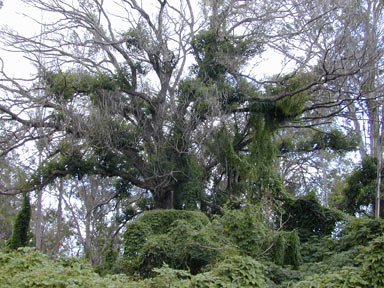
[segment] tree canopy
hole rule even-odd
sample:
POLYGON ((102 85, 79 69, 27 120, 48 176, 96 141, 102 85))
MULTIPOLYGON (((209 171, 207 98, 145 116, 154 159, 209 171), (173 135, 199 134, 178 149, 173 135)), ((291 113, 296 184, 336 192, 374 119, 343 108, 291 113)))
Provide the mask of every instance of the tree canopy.
MULTIPOLYGON (((123 191, 132 191, 131 187, 137 187, 136 191, 149 191, 154 208, 163 208, 216 210, 228 201, 264 196, 270 191, 282 193, 277 167, 279 153, 277 135, 289 126, 311 127, 326 123, 330 117, 344 111, 354 101, 339 94, 344 82, 354 77, 375 59, 340 49, 350 32, 342 29, 343 19, 338 19, 338 12, 343 13, 349 8, 337 3, 329 4, 316 3, 317 10, 311 10, 309 2, 298 3, 287 1, 280 3, 221 1, 206 2, 195 8, 190 1, 180 1, 174 5, 165 1, 154 1, 152 11, 147 10, 135 1, 121 1, 120 8, 97 1, 81 1, 71 4, 61 1, 35 1, 28 1, 28 6, 46 12, 41 33, 31 38, 3 28, 3 43, 15 51, 24 52, 37 68, 35 81, 25 83, 11 78, 3 71, 1 117, 13 127, 2 131, 5 141, 2 150, 3 155, 25 143, 39 139, 47 142, 44 161, 31 171, 29 179, 23 187, 3 188, 2 193, 15 193, 33 190, 51 183, 58 177, 72 176, 81 179, 86 175, 98 175, 117 178, 116 198, 123 191), (269 49, 290 58, 292 62, 286 72, 265 78, 251 65, 269 49), (304 59, 297 45, 300 41, 309 46, 303 47, 304 59), (338 38, 328 38, 328 29, 333 29, 338 38), (312 31, 318 31, 318 37, 314 40, 312 31), (116 15, 112 9, 118 9, 122 15, 116 15)), ((320 128, 317 135, 301 149, 344 149, 342 130, 330 133, 320 128)))

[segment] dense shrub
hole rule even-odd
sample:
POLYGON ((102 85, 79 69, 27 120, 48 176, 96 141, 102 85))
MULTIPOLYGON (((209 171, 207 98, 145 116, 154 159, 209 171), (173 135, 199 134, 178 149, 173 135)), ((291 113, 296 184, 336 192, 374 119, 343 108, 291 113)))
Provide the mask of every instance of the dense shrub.
POLYGON ((168 287, 177 288, 187 287, 200 288, 214 288, 218 287, 225 288, 249 287, 262 288, 266 287, 267 279, 265 276, 264 266, 262 264, 248 256, 236 256, 230 257, 219 263, 208 272, 192 275, 186 271, 172 269, 166 266, 160 269, 155 269, 158 274, 155 278, 145 281, 152 288, 164 288, 168 287))
POLYGON ((262 214, 262 212, 257 205, 250 205, 237 210, 228 210, 218 221, 223 228, 221 233, 231 241, 235 245, 240 248, 241 253, 257 258, 261 257, 271 260, 280 265, 291 265, 296 266, 301 263, 300 246, 300 241, 297 230, 287 231, 274 231, 267 223, 262 214))
POLYGON ((370 242, 369 246, 366 249, 363 258, 362 262, 363 270, 363 275, 367 281, 371 286, 369 287, 384 287, 384 235, 383 235, 370 242))
POLYGON ((353 247, 360 245, 367 245, 371 241, 384 233, 384 220, 377 220, 366 217, 354 218, 356 217, 350 217, 340 225, 339 230, 336 236, 339 240, 335 249, 339 251, 347 250, 353 247))
MULTIPOLYGON (((303 277, 295 283, 293 281, 291 287, 300 288, 323 287, 344 287, 348 288, 357 287, 365 288, 378 287, 384 287, 384 245, 383 222, 362 217, 364 218, 351 218, 342 225, 336 238, 333 239, 333 244, 326 248, 321 262, 306 263, 300 267, 303 277)), ((322 241, 322 244, 329 245, 330 241, 322 241)))
POLYGON ((141 276, 151 276, 153 268, 159 268, 165 263, 175 269, 188 269, 194 274, 200 271, 203 267, 216 261, 216 259, 222 258, 232 248, 219 241, 211 228, 211 224, 208 219, 203 213, 195 211, 165 210, 155 210, 149 211, 128 225, 125 234, 124 259, 120 264, 122 271, 132 274, 137 274, 141 276))
POLYGON ((152 288, 173 287, 177 288, 188 287, 200 288, 217 287, 265 287, 266 279, 263 265, 250 257, 244 256, 227 257, 216 265, 210 271, 195 275, 191 275, 189 271, 172 269, 165 265, 161 268, 155 269, 155 277, 139 281, 135 281, 125 275, 120 274, 116 275, 101 277, 93 271, 89 264, 83 259, 68 258, 52 260, 39 252, 32 248, 22 248, 9 252, 0 252, 0 284, 1 288, 93 288, 152 288))
POLYGON ((331 235, 335 228, 337 222, 341 221, 343 219, 340 212, 322 206, 314 193, 299 197, 298 199, 289 198, 285 199, 283 206, 284 212, 282 216, 282 222, 283 220, 285 230, 298 230, 300 238, 303 242, 307 241, 313 236, 324 236, 331 235))
POLYGON ((198 288, 235 287, 298 288, 331 287, 360 288, 384 287, 384 236, 382 232, 382 222, 364 219, 354 219, 341 226, 341 230, 337 237, 313 238, 304 244, 304 262, 302 265, 297 231, 274 231, 262 222, 257 207, 248 206, 242 209, 227 211, 223 217, 217 217, 210 221, 198 212, 172 211, 152 211, 150 217, 137 219, 129 225, 132 239, 141 241, 133 241, 136 251, 126 243, 126 254, 121 261, 114 264, 123 268, 132 276, 120 274, 102 277, 96 273, 84 259, 62 258, 52 260, 31 248, 22 248, 0 253, 0 286, 6 288, 48 287, 117 288, 129 287, 146 288, 178 287, 198 288), (155 223, 164 223, 168 227, 159 229, 155 223), (152 221, 155 215, 166 218, 152 221), (259 239, 262 243, 258 245, 253 239, 259 239), (252 223, 251 218, 260 222, 252 223), (249 244, 251 248, 246 248, 245 243, 249 244), (310 256, 313 251, 316 255, 310 256), (353 235, 357 237, 354 241, 353 235))
POLYGON ((291 287, 298 288, 319 288, 317 287, 326 288, 341 288, 372 287, 370 286, 366 286, 370 283, 362 278, 359 268, 353 267, 346 267, 338 271, 333 271, 328 273, 322 274, 313 274, 298 282, 291 287))
POLYGON ((224 216, 217 220, 222 227, 222 233, 227 237, 237 246, 247 254, 253 256, 258 256, 270 246, 272 242, 272 231, 266 224, 261 212, 257 206, 249 205, 241 209, 225 211, 224 216))
POLYGON ((301 262, 300 243, 297 231, 274 231, 267 225, 258 206, 249 205, 237 210, 227 210, 222 217, 217 216, 210 222, 206 216, 199 212, 168 210, 150 211, 129 224, 125 234, 125 244, 124 257, 116 266, 118 271, 122 271, 131 275, 136 275, 141 278, 151 276, 154 268, 160 268, 164 263, 173 269, 188 270, 194 275, 215 266, 217 262, 229 256, 250 256, 260 260, 268 259, 282 265, 289 265, 298 266, 301 262))
POLYGON ((69 287, 74 288, 108 288, 112 287, 117 288, 123 288, 136 287, 133 282, 131 287, 128 276, 120 275, 109 276, 102 278, 92 270, 90 266, 85 260, 68 258, 56 260, 51 260, 44 255, 32 248, 20 248, 10 252, 0 252, 0 286, 3 288, 40 288, 44 287, 51 288, 65 288, 69 287))

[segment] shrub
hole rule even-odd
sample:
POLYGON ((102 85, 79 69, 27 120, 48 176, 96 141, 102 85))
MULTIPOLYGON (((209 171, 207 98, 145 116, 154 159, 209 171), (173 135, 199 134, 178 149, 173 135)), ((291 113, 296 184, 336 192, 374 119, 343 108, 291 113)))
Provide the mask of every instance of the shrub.
POLYGON ((286 230, 298 230, 300 238, 303 242, 308 241, 313 236, 324 236, 331 235, 335 228, 337 222, 342 221, 342 216, 340 212, 322 206, 314 193, 312 193, 300 197, 296 199, 288 198, 284 200, 283 208, 285 212, 282 216, 283 223, 285 223, 284 228, 286 230))
POLYGON ((342 288, 371 287, 373 286, 368 286, 369 282, 363 279, 361 272, 359 268, 353 267, 345 267, 338 271, 333 271, 328 273, 322 274, 314 274, 305 278, 305 279, 298 282, 291 287, 296 288, 319 288, 317 287, 326 288, 342 288))
POLYGON ((118 288, 122 288, 139 287, 136 283, 132 282, 126 275, 119 275, 107 276, 103 278, 94 272, 88 263, 83 259, 78 259, 68 258, 56 260, 51 260, 46 256, 32 248, 21 248, 8 252, 0 252, 0 282, 2 288, 41 288, 45 287, 50 288, 88 288, 107 288, 111 287, 118 288))
POLYGON ((366 217, 354 218, 356 217, 350 217, 342 223, 339 233, 336 235, 339 240, 335 248, 339 251, 344 251, 356 246, 361 245, 366 246, 369 242, 378 237, 384 233, 384 220, 377 220, 366 217))
POLYGON ((148 212, 128 225, 125 235, 125 251, 123 261, 118 264, 118 271, 123 271, 129 274, 144 277, 151 276, 154 268, 160 268, 164 263, 173 269, 189 270, 193 275, 212 267, 219 261, 228 256, 245 255, 260 259, 270 259, 281 265, 287 265, 298 266, 301 262, 299 239, 297 231, 273 231, 265 222, 257 206, 249 205, 237 210, 227 210, 222 217, 215 217, 211 223, 205 215, 199 212, 169 210, 153 211, 148 212))
POLYGON ((272 231, 266 224, 259 207, 252 205, 248 205, 240 209, 225 211, 224 216, 220 218, 218 222, 222 227, 222 234, 227 237, 237 246, 247 254, 253 256, 257 256, 264 252, 271 244, 272 231))
POLYGON ((266 287, 267 280, 265 276, 264 266, 259 262, 248 256, 234 256, 228 258, 214 266, 212 270, 208 272, 192 275, 187 271, 171 269, 167 266, 155 270, 158 275, 152 279, 144 281, 151 287, 162 288, 170 287, 175 288, 189 287, 198 288, 214 288, 219 287, 226 288, 249 287, 262 288, 266 287))
POLYGON ((211 225, 208 219, 203 213, 195 211, 165 210, 149 211, 128 225, 125 234, 124 261, 122 261, 122 270, 130 274, 137 274, 140 276, 151 276, 153 268, 159 268, 165 263, 175 269, 189 269, 193 274, 197 273, 205 266, 215 262, 217 258, 222 258, 227 249, 226 245, 217 241, 217 236, 211 228, 211 225))
POLYGON ((363 263, 363 275, 370 285, 375 288, 378 287, 384 287, 384 235, 383 235, 372 241, 371 241, 364 254, 363 263))

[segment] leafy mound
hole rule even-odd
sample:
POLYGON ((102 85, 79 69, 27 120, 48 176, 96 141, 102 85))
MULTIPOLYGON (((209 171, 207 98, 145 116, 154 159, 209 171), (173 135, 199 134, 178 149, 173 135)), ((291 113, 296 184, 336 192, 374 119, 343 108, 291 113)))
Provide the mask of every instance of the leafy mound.
POLYGON ((0 252, 0 282, 2 288, 40 288, 44 287, 49 288, 85 288, 89 287, 96 288, 132 288, 193 287, 265 287, 266 280, 264 273, 263 265, 250 257, 229 257, 215 267, 211 271, 192 276, 188 271, 172 269, 166 266, 160 269, 155 269, 156 275, 155 277, 139 281, 134 281, 125 275, 120 274, 101 277, 93 271, 89 264, 81 259, 75 259, 71 258, 65 259, 52 260, 34 249, 30 248, 20 248, 16 251, 8 252, 0 252))
POLYGON ((0 282, 2 288, 38 288, 47 287, 64 288, 68 287, 75 288, 82 288, 86 287, 99 288, 110 288, 108 287, 120 288, 127 287, 128 277, 124 275, 107 276, 103 278, 96 274, 85 260, 69 258, 64 259, 52 260, 43 254, 31 248, 20 248, 16 251, 6 252, 0 252, 0 282))
POLYGON ((143 278, 153 275, 154 268, 159 268, 166 264, 173 269, 189 270, 192 275, 208 271, 229 257, 237 256, 242 257, 251 257, 255 259, 266 259, 282 265, 287 264, 296 266, 300 264, 301 258, 299 251, 299 239, 296 231, 275 231, 268 226, 262 216, 262 211, 256 206, 250 205, 237 210, 227 210, 223 216, 214 218, 211 222, 202 212, 193 211, 157 210, 149 211, 128 225, 125 234, 124 258, 117 265, 116 271, 128 273, 133 276, 143 278))
POLYGON ((323 287, 365 288, 374 287, 384 287, 384 222, 365 218, 350 218, 339 224, 338 233, 321 237, 316 233, 300 245, 297 231, 277 231, 272 229, 262 217, 260 209, 256 206, 249 205, 237 210, 229 210, 222 216, 209 220, 203 213, 171 210, 149 211, 128 225, 125 236, 125 255, 114 264, 114 269, 127 274, 108 275, 101 278, 84 259, 68 258, 51 259, 32 248, 26 248, 0 253, 0 282, 2 288, 41 287, 60 287, 125 288, 135 287, 139 288, 186 287, 194 288, 239 287, 300 288, 323 287))

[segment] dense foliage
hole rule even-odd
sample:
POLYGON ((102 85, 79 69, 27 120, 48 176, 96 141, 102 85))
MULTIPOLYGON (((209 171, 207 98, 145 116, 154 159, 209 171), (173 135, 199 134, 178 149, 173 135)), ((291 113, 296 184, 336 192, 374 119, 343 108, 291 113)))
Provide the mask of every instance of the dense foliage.
POLYGON ((310 240, 297 247, 297 233, 275 232, 263 225, 260 218, 255 218, 255 206, 244 209, 230 211, 222 217, 209 220, 199 212, 178 213, 182 211, 154 211, 133 222, 127 231, 126 240, 142 239, 143 243, 139 241, 125 244, 125 255, 113 265, 111 272, 119 270, 128 274, 120 274, 99 276, 84 259, 63 257, 53 260, 32 248, 24 248, 0 253, 0 280, 3 288, 12 287, 140 287, 146 288, 163 287, 193 287, 197 288, 210 287, 268 287, 272 288, 293 287, 297 288, 324 287, 382 287, 384 274, 383 243, 384 222, 367 219, 347 219, 340 228, 338 237, 316 235, 310 240), (134 227, 144 227, 146 223, 146 229, 137 230, 148 234, 135 233, 134 227), (237 231, 230 234, 229 225, 237 231), (266 242, 273 245, 264 250, 266 242), (150 220, 160 220, 151 225, 150 220), (240 235, 240 231, 247 233, 244 237, 240 235), (235 221, 229 222, 225 215, 235 221), (255 220, 250 226, 249 218, 255 220), (136 254, 131 248, 136 247, 136 254), (276 239, 270 239, 274 234, 276 239))
POLYGON ((146 0, 21 0, 31 11, 29 19, 36 33, 0 27, 1 50, 19 52, 34 68, 27 77, 8 72, 5 56, 0 52, 0 195, 23 195, 22 205, 13 199, 0 204, 1 245, 7 239, 5 250, 0 253, 0 285, 11 287, 372 287, 383 287, 383 224, 380 220, 383 165, 384 113, 383 95, 384 47, 384 2, 380 0, 330 1, 315 0, 253 1, 225 0, 146 0), (67 258, 62 255, 84 255, 88 262, 75 258, 67 258), (48 257, 32 249, 20 248, 29 245, 47 253, 48 257), (269 60, 269 68, 259 64, 269 60), (14 221, 12 237, 9 223, 14 221))
POLYGON ((341 213, 336 210, 333 210, 322 206, 314 193, 311 193, 306 195, 295 198, 297 199, 289 198, 284 199, 282 206, 284 210, 282 217, 282 220, 285 224, 285 229, 291 230, 296 229, 298 230, 301 240, 304 241, 315 235, 323 236, 331 234, 334 230, 336 223, 342 219, 341 213))
MULTIPOLYGON (((368 215, 372 215, 375 210, 373 203, 375 203, 377 179, 377 158, 366 156, 361 162, 354 170, 347 180, 347 185, 343 191, 343 197, 338 204, 341 209, 348 213, 352 215, 359 213, 368 215)), ((382 204, 380 209, 384 209, 382 204)), ((383 201, 380 202, 383 204, 383 201)))

